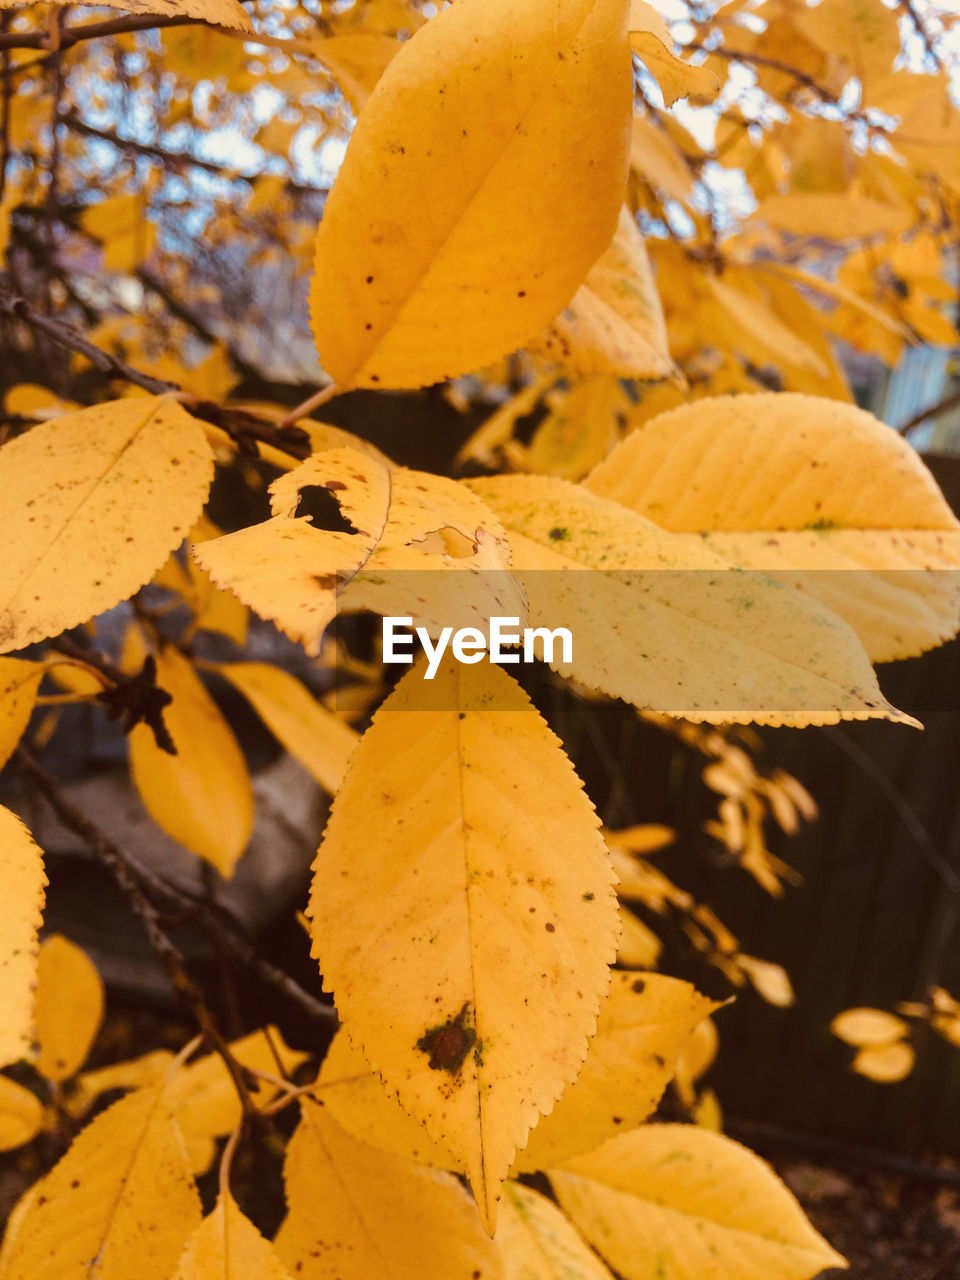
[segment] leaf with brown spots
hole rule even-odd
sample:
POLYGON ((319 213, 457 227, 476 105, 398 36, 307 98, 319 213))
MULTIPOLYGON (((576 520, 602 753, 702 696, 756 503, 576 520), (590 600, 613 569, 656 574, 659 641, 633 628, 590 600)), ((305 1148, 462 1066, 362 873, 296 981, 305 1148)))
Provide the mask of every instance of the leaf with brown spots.
POLYGON ((442 626, 484 626, 491 615, 526 617, 523 594, 508 572, 509 551, 501 523, 484 502, 450 479, 383 463, 344 446, 317 454, 271 484, 272 519, 194 547, 194 556, 216 583, 231 590, 245 603, 315 653, 323 633, 338 611, 369 609, 398 616, 410 616, 433 631, 442 626), (353 531, 319 529, 298 511, 303 489, 319 485, 333 495, 353 531))
POLYGON ((315 953, 348 1032, 390 1092, 467 1173, 485 1223, 492 1228, 501 1183, 529 1129, 580 1070, 615 953, 618 926, 612 867, 593 809, 559 743, 519 687, 496 665, 465 666, 449 660, 426 687, 417 667, 402 680, 361 740, 336 801, 316 863, 309 913, 315 953))
POLYGON ((76 1138, 56 1167, 32 1189, 35 1194, 22 1210, 9 1250, 5 1249, 4 1280, 76 1280, 96 1276, 136 1276, 138 1280, 169 1280, 188 1237, 201 1221, 200 1199, 186 1162, 183 1140, 170 1111, 162 1082, 125 1097, 95 1118, 76 1138))
POLYGON ((40 425, 0 447, 0 483, 4 496, 0 517, 0 652, 18 649, 69 628, 116 605, 149 581, 186 535, 201 513, 213 475, 213 456, 200 424, 169 397, 139 397, 97 405, 40 425))
POLYGON ((4 766, 16 747, 29 722, 39 685, 44 673, 44 667, 38 663, 3 656, 0 660, 0 770, 4 766))

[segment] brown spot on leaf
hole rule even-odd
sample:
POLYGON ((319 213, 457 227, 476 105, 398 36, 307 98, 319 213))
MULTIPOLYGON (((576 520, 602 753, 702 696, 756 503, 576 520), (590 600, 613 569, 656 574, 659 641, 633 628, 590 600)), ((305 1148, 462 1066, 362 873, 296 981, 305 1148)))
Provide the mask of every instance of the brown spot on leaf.
POLYGON ((430 1069, 446 1071, 453 1074, 458 1072, 477 1039, 475 1030, 466 1024, 470 1004, 465 1002, 456 1017, 430 1029, 416 1042, 416 1047, 429 1055, 430 1069))

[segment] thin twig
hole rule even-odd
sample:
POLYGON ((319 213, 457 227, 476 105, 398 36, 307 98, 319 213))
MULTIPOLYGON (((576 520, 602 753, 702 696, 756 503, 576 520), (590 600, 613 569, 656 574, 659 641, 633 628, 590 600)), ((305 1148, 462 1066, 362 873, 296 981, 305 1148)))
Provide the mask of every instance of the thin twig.
POLYGON ((960 390, 956 390, 935 404, 919 412, 898 428, 899 435, 905 436, 911 431, 931 418, 947 412, 960 406, 960 390))

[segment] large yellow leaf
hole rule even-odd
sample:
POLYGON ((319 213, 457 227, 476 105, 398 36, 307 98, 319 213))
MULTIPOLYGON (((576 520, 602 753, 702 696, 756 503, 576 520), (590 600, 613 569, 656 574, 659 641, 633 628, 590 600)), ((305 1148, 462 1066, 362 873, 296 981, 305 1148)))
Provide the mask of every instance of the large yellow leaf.
POLYGON ((601 1010, 596 1032, 579 1078, 566 1089, 552 1112, 538 1123, 516 1164, 522 1173, 549 1168, 596 1147, 611 1137, 637 1127, 652 1113, 673 1073, 680 1051, 697 1024, 719 1006, 699 993, 689 983, 647 972, 641 975, 623 971, 614 973, 610 992, 601 1010))
POLYGON ((34 1093, 0 1074, 0 1151, 10 1150, 29 1142, 40 1131, 43 1115, 43 1105, 34 1093))
POLYGON ((481 500, 448 478, 387 465, 345 446, 318 454, 271 484, 272 519, 194 548, 194 556, 216 582, 231 589, 243 602, 316 653, 321 635, 339 610, 374 608, 388 614, 414 617, 433 631, 440 626, 482 624, 490 615, 521 616, 526 612, 521 593, 508 574, 509 552, 501 524, 481 500), (333 494, 356 533, 316 529, 309 518, 296 515, 302 491, 318 485, 333 494), (446 530, 460 540, 468 554, 454 555, 430 543, 431 536, 446 530))
POLYGON ((617 1138, 549 1174, 563 1209, 611 1266, 627 1280, 648 1280, 654 1274, 661 1280, 810 1280, 826 1268, 846 1263, 808 1223, 798 1203, 770 1168, 750 1151, 715 1133, 690 1125, 650 1125, 617 1138))
POLYGON ((276 1239, 276 1251, 291 1272, 305 1280, 422 1280, 428 1276, 499 1280, 503 1269, 493 1245, 484 1235, 471 1200, 452 1174, 413 1165, 357 1141, 335 1123, 321 1104, 305 1096, 300 1123, 286 1150, 285 1181, 289 1213, 276 1239))
POLYGON ((104 984, 96 967, 84 951, 61 934, 52 934, 45 939, 39 952, 35 1015, 37 1047, 36 1069, 48 1080, 58 1082, 68 1079, 83 1065, 97 1036, 104 1014, 104 984))
POLYGON ((324 1058, 313 1092, 340 1126, 361 1141, 407 1160, 460 1172, 460 1167, 450 1153, 428 1136, 423 1125, 400 1107, 395 1095, 388 1093, 381 1081, 358 1050, 352 1046, 346 1028, 340 1027, 324 1058))
POLYGON ((4 1280, 88 1280, 92 1277, 135 1277, 139 1280, 169 1280, 186 1241, 201 1219, 200 1200, 184 1156, 183 1140, 168 1109, 162 1085, 132 1093, 103 1112, 80 1133, 62 1159, 39 1185, 39 1194, 26 1208, 5 1258, 4 1280))
POLYGON ((37 690, 45 670, 41 664, 19 659, 2 657, 0 661, 0 770, 4 766, 19 742, 29 722, 35 701, 37 690))
POLYGON ((44 423, 0 447, 0 479, 5 497, 0 516, 0 651, 5 652, 58 633, 108 609, 147 583, 199 516, 213 475, 213 458, 200 424, 169 398, 153 397, 110 402, 44 423))
POLYGON ((156 656, 157 684, 171 694, 173 700, 164 710, 164 720, 178 753, 173 756, 157 747, 152 730, 143 722, 130 733, 130 762, 134 782, 150 815, 167 833, 229 878, 249 839, 253 822, 253 794, 245 760, 234 735, 192 665, 173 645, 164 646, 156 656))
POLYGON ((509 526, 515 571, 525 585, 533 625, 572 630, 573 662, 550 662, 562 674, 643 707, 696 720, 804 725, 876 717, 910 721, 884 700, 862 647, 849 627, 822 604, 769 578, 734 568, 697 540, 680 538, 614 502, 559 479, 527 476, 486 478, 469 481, 509 526))
POLYGON ((42 920, 46 882, 42 852, 22 822, 5 807, 0 806, 0 880, 4 887, 4 908, 0 916, 0 1067, 24 1057, 32 1040, 34 1027, 34 991, 37 973, 38 942, 37 937, 42 920))
MULTIPOLYGON (((103 5, 133 13, 161 15, 175 17, 193 17, 209 23, 245 31, 252 31, 253 27, 249 17, 238 0, 102 0, 103 5)), ((0 9, 20 6, 23 0, 0 0, 0 9)), ((56 4, 67 4, 70 0, 50 0, 56 4)))
POLYGON ((956 633, 960 620, 960 524, 915 452, 894 431, 858 407, 831 400, 792 394, 760 394, 752 396, 711 398, 658 415, 628 436, 584 482, 593 492, 619 502, 678 535, 688 547, 708 547, 728 561, 761 572, 813 595, 853 626, 874 662, 916 655, 956 633))
POLYGON ((578 1234, 570 1222, 548 1198, 519 1183, 508 1182, 505 1186, 498 1228, 495 1241, 504 1261, 504 1280, 613 1280, 613 1276, 578 1234))
POLYGON ((590 270, 585 281, 566 308, 530 348, 560 364, 573 377, 615 376, 625 378, 655 378, 669 374, 674 368, 670 355, 664 318, 644 240, 631 211, 624 205, 614 241, 590 270))
POLYGON ((518 686, 496 665, 462 666, 450 660, 427 687, 417 667, 402 680, 362 739, 334 806, 317 861, 309 911, 315 952, 348 1031, 387 1086, 468 1173, 484 1221, 492 1228, 500 1184, 530 1127, 580 1069, 615 952, 617 925, 612 869, 594 811, 559 744, 518 686))
POLYGON ((206 1217, 190 1238, 175 1273, 174 1280, 289 1280, 289 1274, 278 1258, 272 1246, 242 1212, 227 1189, 220 1196, 213 1211, 206 1217))
POLYGON ((479 368, 531 339, 565 306, 614 234, 626 178, 632 98, 626 0, 459 0, 420 29, 394 56, 361 113, 319 229, 311 303, 312 324, 322 364, 340 386, 416 387, 479 368))
POLYGON ((896 11, 889 9, 879 0, 826 0, 814 9, 800 9, 792 19, 796 29, 831 58, 841 58, 858 79, 864 91, 869 92, 874 83, 888 75, 901 47, 896 11))
POLYGON ((270 664, 258 663, 231 663, 218 666, 219 673, 231 682, 252 704, 267 726, 286 748, 324 789, 333 794, 338 790, 348 763, 358 740, 357 732, 320 704, 303 684, 292 675, 270 664))

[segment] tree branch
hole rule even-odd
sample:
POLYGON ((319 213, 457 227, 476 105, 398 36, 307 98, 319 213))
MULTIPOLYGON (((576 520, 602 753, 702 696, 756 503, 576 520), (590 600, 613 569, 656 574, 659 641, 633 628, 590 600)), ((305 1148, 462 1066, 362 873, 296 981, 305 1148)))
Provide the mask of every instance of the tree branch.
POLYGON ((898 428, 899 435, 904 436, 929 419, 937 416, 960 406, 960 388, 945 397, 935 404, 919 412, 898 428))
MULTIPOLYGON (((336 1009, 317 999, 303 988, 290 975, 259 956, 251 941, 241 933, 235 920, 216 910, 138 864, 122 851, 80 810, 67 799, 55 778, 45 770, 27 749, 20 745, 15 754, 16 763, 37 785, 64 826, 79 836, 98 860, 109 870, 144 926, 151 942, 168 967, 176 990, 185 996, 193 1008, 199 990, 185 972, 183 958, 164 932, 161 914, 150 897, 171 906, 181 916, 194 922, 227 954, 291 1000, 309 1017, 320 1022, 337 1023, 336 1009)), ((208 1028, 201 1023, 205 1035, 208 1028)))
MULTIPOLYGON (((131 32, 185 25, 208 25, 197 19, 185 16, 131 15, 125 17, 61 28, 59 49, 66 50, 81 42, 131 32)), ((49 49, 48 31, 20 32, 0 32, 0 49, 35 49, 44 51, 49 49)))

